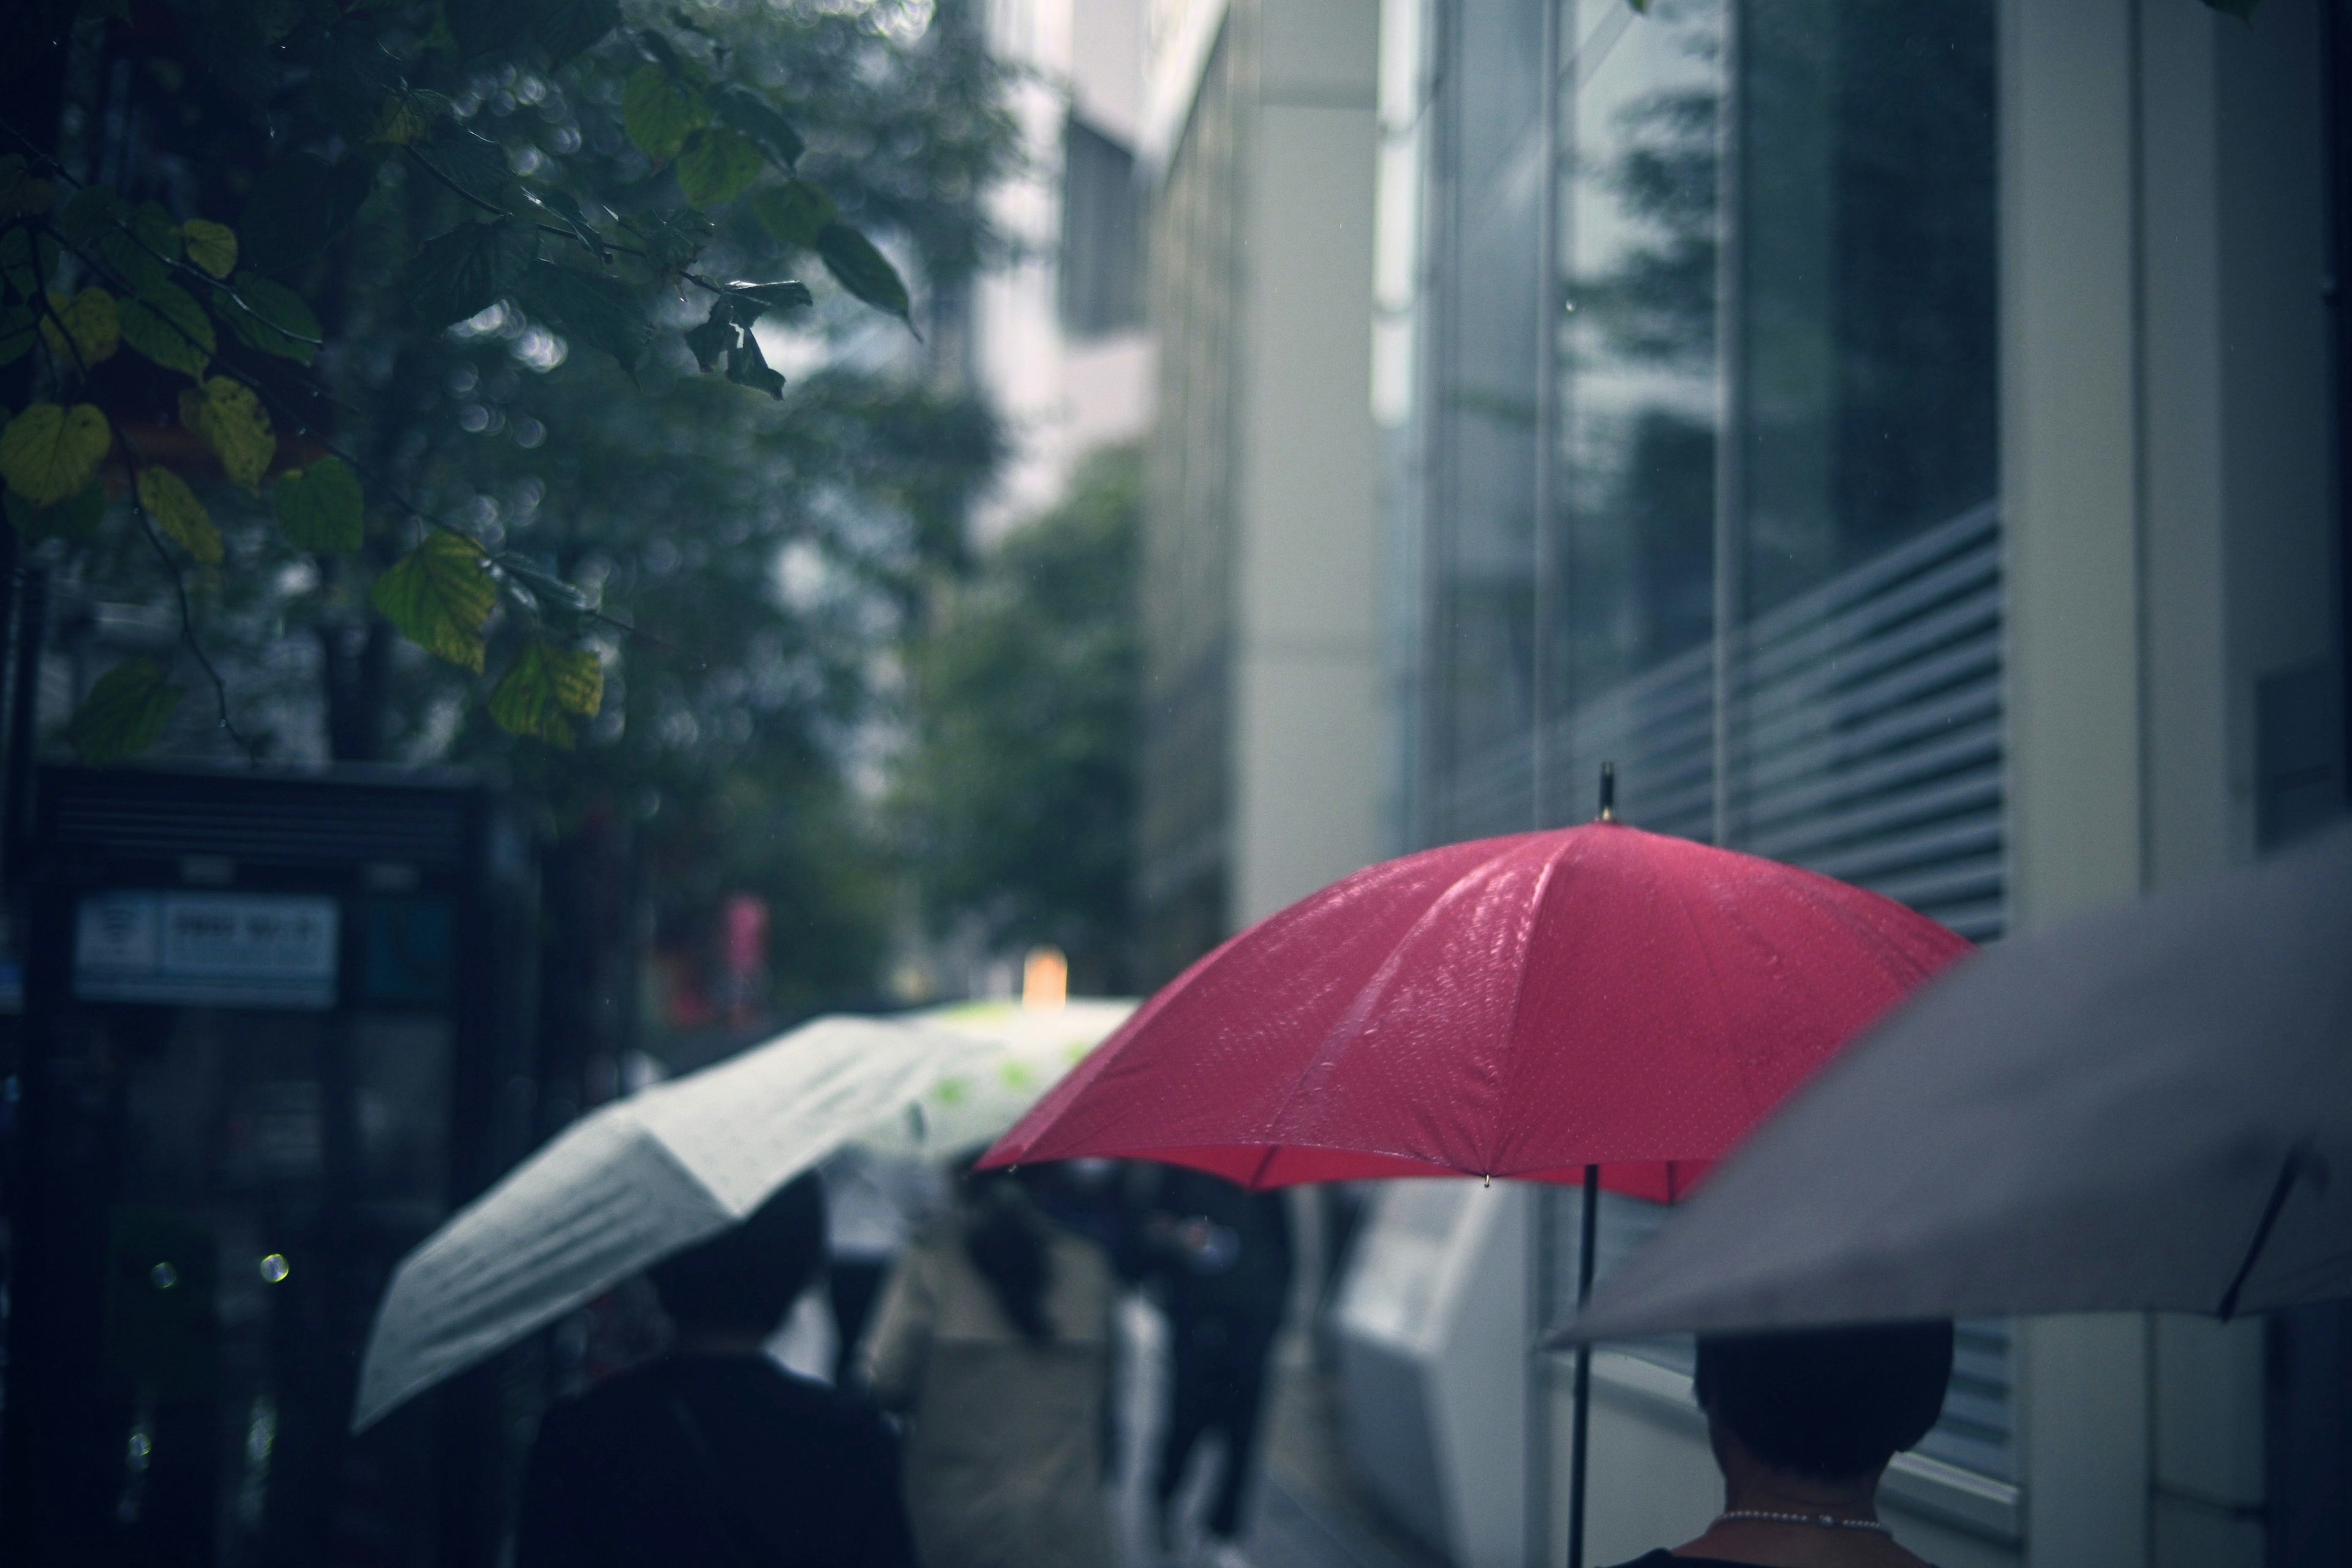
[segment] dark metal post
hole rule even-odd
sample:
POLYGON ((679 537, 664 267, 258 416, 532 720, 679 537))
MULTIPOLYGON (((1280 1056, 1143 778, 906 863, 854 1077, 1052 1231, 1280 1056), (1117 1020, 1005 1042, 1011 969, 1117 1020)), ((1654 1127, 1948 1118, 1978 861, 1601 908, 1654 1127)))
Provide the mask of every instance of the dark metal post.
POLYGON ((0 815, 0 856, 5 856, 7 879, 12 889, 24 887, 32 836, 34 771, 41 654, 47 628, 47 573, 37 566, 24 570, 16 627, 16 660, 5 775, 5 815, 0 815))
MULTIPOLYGON (((1571 1474, 1570 1478, 1568 1568, 1583 1568, 1592 1345, 1583 1342, 1576 1351, 1573 1394, 1571 1474)), ((1599 1166, 1587 1164, 1582 1186, 1577 1299, 1580 1311, 1589 1303, 1594 1277, 1599 1189, 1599 1166)))

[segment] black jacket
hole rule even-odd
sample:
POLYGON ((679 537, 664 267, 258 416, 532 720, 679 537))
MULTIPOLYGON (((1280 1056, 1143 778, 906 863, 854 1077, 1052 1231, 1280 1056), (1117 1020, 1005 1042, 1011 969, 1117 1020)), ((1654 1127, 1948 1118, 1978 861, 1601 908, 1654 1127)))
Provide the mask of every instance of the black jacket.
POLYGON ((824 1385, 789 1374, 766 1356, 673 1356, 635 1369, 548 1411, 531 1452, 523 1484, 516 1568, 910 1568, 914 1555, 901 1500, 897 1443, 877 1415, 824 1385))

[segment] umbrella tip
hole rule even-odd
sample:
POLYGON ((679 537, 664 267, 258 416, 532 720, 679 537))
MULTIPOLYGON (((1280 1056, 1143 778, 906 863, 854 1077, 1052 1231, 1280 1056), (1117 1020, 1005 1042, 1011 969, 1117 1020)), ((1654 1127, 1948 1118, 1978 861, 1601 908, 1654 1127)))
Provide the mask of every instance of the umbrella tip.
POLYGON ((1603 762, 1601 765, 1599 791, 1599 809, 1596 820, 1602 822, 1613 822, 1617 820, 1614 809, 1615 777, 1613 762, 1603 762))

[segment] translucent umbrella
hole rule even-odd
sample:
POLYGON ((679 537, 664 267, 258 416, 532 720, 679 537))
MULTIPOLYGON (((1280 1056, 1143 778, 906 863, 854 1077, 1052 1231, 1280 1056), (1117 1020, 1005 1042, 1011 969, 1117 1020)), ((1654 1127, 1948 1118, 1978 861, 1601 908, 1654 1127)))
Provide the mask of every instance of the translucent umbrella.
POLYGON ((964 1152, 996 1140, 1136 1009, 1134 999, 1073 999, 1061 1005, 1040 1008, 1004 1000, 959 1004, 905 1016, 908 1022, 982 1047, 977 1055, 963 1052, 955 1069, 941 1074, 905 1111, 851 1141, 853 1146, 883 1158, 940 1159, 964 1152))
POLYGON ((893 1121, 944 1079, 971 1076, 992 1055, 985 1037, 903 1020, 828 1016, 700 1072, 657 1085, 583 1117, 404 1258, 388 1286, 362 1363, 352 1430, 362 1430, 415 1394, 475 1364, 650 1265, 742 1219, 776 1190, 864 1130, 893 1121))

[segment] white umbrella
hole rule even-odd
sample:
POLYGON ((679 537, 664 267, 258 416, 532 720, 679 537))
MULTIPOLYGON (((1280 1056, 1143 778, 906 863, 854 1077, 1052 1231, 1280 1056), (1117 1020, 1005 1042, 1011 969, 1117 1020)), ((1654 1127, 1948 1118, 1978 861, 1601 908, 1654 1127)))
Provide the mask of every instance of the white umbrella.
POLYGON ((361 1431, 416 1394, 478 1363, 660 1259, 741 1220, 781 1186, 861 1131, 897 1117, 942 1078, 971 1071, 990 1051, 985 1039, 899 1020, 828 1016, 705 1070, 649 1088, 577 1121, 411 1252, 397 1268, 387 1289, 362 1363, 352 1430, 361 1431))
POLYGON ((940 1159, 991 1143, 1011 1128, 1045 1092, 1123 1022, 1138 1005, 1134 999, 1076 999, 1044 1008, 1009 1001, 985 1001, 952 1005, 904 1016, 908 1022, 984 1046, 981 1055, 964 1058, 953 1070, 942 1073, 901 1115, 852 1141, 856 1148, 884 1158, 940 1159))

